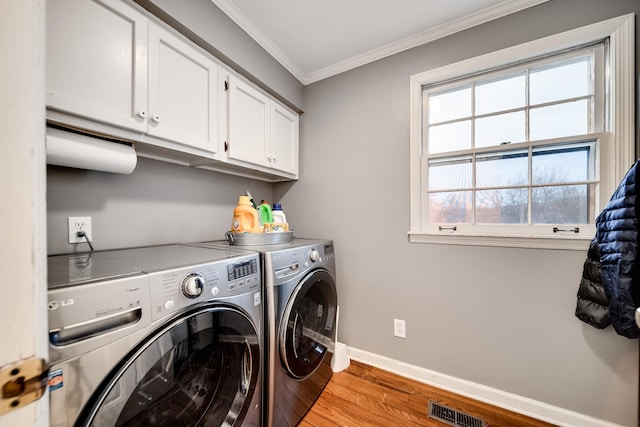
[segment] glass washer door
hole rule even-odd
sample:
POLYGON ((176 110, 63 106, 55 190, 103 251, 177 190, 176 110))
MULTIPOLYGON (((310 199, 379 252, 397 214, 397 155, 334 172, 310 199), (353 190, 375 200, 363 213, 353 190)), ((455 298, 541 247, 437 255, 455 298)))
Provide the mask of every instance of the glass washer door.
POLYGON ((321 363, 328 349, 334 350, 336 312, 337 302, 337 294, 334 280, 326 270, 320 269, 312 272, 299 283, 288 302, 283 313, 279 329, 280 354, 284 368, 291 377, 298 379, 304 379, 313 373, 321 363))
POLYGON ((97 397, 85 417, 81 417, 76 424, 102 427, 125 426, 169 426, 180 427, 203 426, 239 426, 246 416, 258 383, 260 362, 260 348, 256 329, 248 317, 237 309, 222 306, 206 306, 184 314, 153 334, 124 360, 97 397))

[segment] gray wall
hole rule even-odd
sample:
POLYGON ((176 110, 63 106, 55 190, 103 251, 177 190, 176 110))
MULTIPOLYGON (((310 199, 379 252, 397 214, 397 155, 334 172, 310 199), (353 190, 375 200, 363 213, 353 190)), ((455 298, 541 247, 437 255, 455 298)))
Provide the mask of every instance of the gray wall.
POLYGON ((638 383, 638 342, 618 336, 612 329, 597 330, 574 317, 576 294, 586 251, 538 250, 409 244, 409 75, 562 31, 632 12, 640 13, 638 0, 553 0, 536 7, 396 55, 305 87, 305 112, 301 126, 301 170, 298 184, 276 184, 275 197, 280 198, 298 236, 334 238, 336 246, 340 311, 340 340, 349 346, 627 426, 637 425, 638 383), (407 339, 393 338, 392 318, 406 319, 407 339))
POLYGON ((67 243, 67 216, 92 216, 93 243, 96 250, 180 242, 190 242, 223 239, 225 232, 230 229, 233 212, 239 197, 249 190, 256 199, 273 200, 273 185, 269 183, 146 159, 139 158, 137 168, 130 176, 52 166, 48 166, 47 181, 47 206, 48 254, 57 254, 89 250, 86 244, 71 245, 67 243))

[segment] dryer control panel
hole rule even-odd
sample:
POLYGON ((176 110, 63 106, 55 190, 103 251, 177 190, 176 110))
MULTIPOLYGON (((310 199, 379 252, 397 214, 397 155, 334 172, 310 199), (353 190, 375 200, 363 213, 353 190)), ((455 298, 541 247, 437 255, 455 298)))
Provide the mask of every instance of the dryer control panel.
POLYGON ((305 274, 309 271, 318 268, 322 268, 328 270, 330 274, 335 275, 335 255, 333 241, 315 241, 314 243, 302 246, 265 252, 265 284, 268 286, 275 286, 295 279, 295 278, 305 274))

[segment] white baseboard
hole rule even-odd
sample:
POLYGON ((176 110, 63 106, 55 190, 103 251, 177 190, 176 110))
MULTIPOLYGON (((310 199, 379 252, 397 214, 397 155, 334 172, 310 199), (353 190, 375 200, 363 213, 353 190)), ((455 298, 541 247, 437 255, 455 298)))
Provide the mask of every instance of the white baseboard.
POLYGON ((351 347, 347 347, 347 353, 351 360, 355 360, 450 392, 502 408, 563 427, 623 427, 618 424, 589 416, 514 394, 440 373, 351 347))

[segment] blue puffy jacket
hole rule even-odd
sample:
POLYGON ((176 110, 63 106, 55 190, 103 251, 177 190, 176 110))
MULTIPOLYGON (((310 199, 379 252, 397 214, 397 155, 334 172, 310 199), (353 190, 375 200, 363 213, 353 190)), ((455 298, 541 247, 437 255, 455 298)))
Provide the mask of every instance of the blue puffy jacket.
POLYGON ((581 320, 599 329, 603 329, 611 325, 609 307, 609 302, 601 279, 600 254, 597 240, 593 238, 590 244, 586 259, 583 265, 583 272, 577 295, 577 301, 575 315, 581 320))
POLYGON ((607 205, 596 219, 596 236, 600 253, 601 275, 602 284, 609 301, 610 319, 617 333, 628 338, 640 338, 640 331, 635 321, 635 311, 639 301, 640 287, 640 270, 637 257, 638 249, 638 236, 639 228, 638 224, 640 199, 636 197, 636 187, 640 190, 638 168, 640 162, 636 162, 629 170, 614 193, 607 205))

